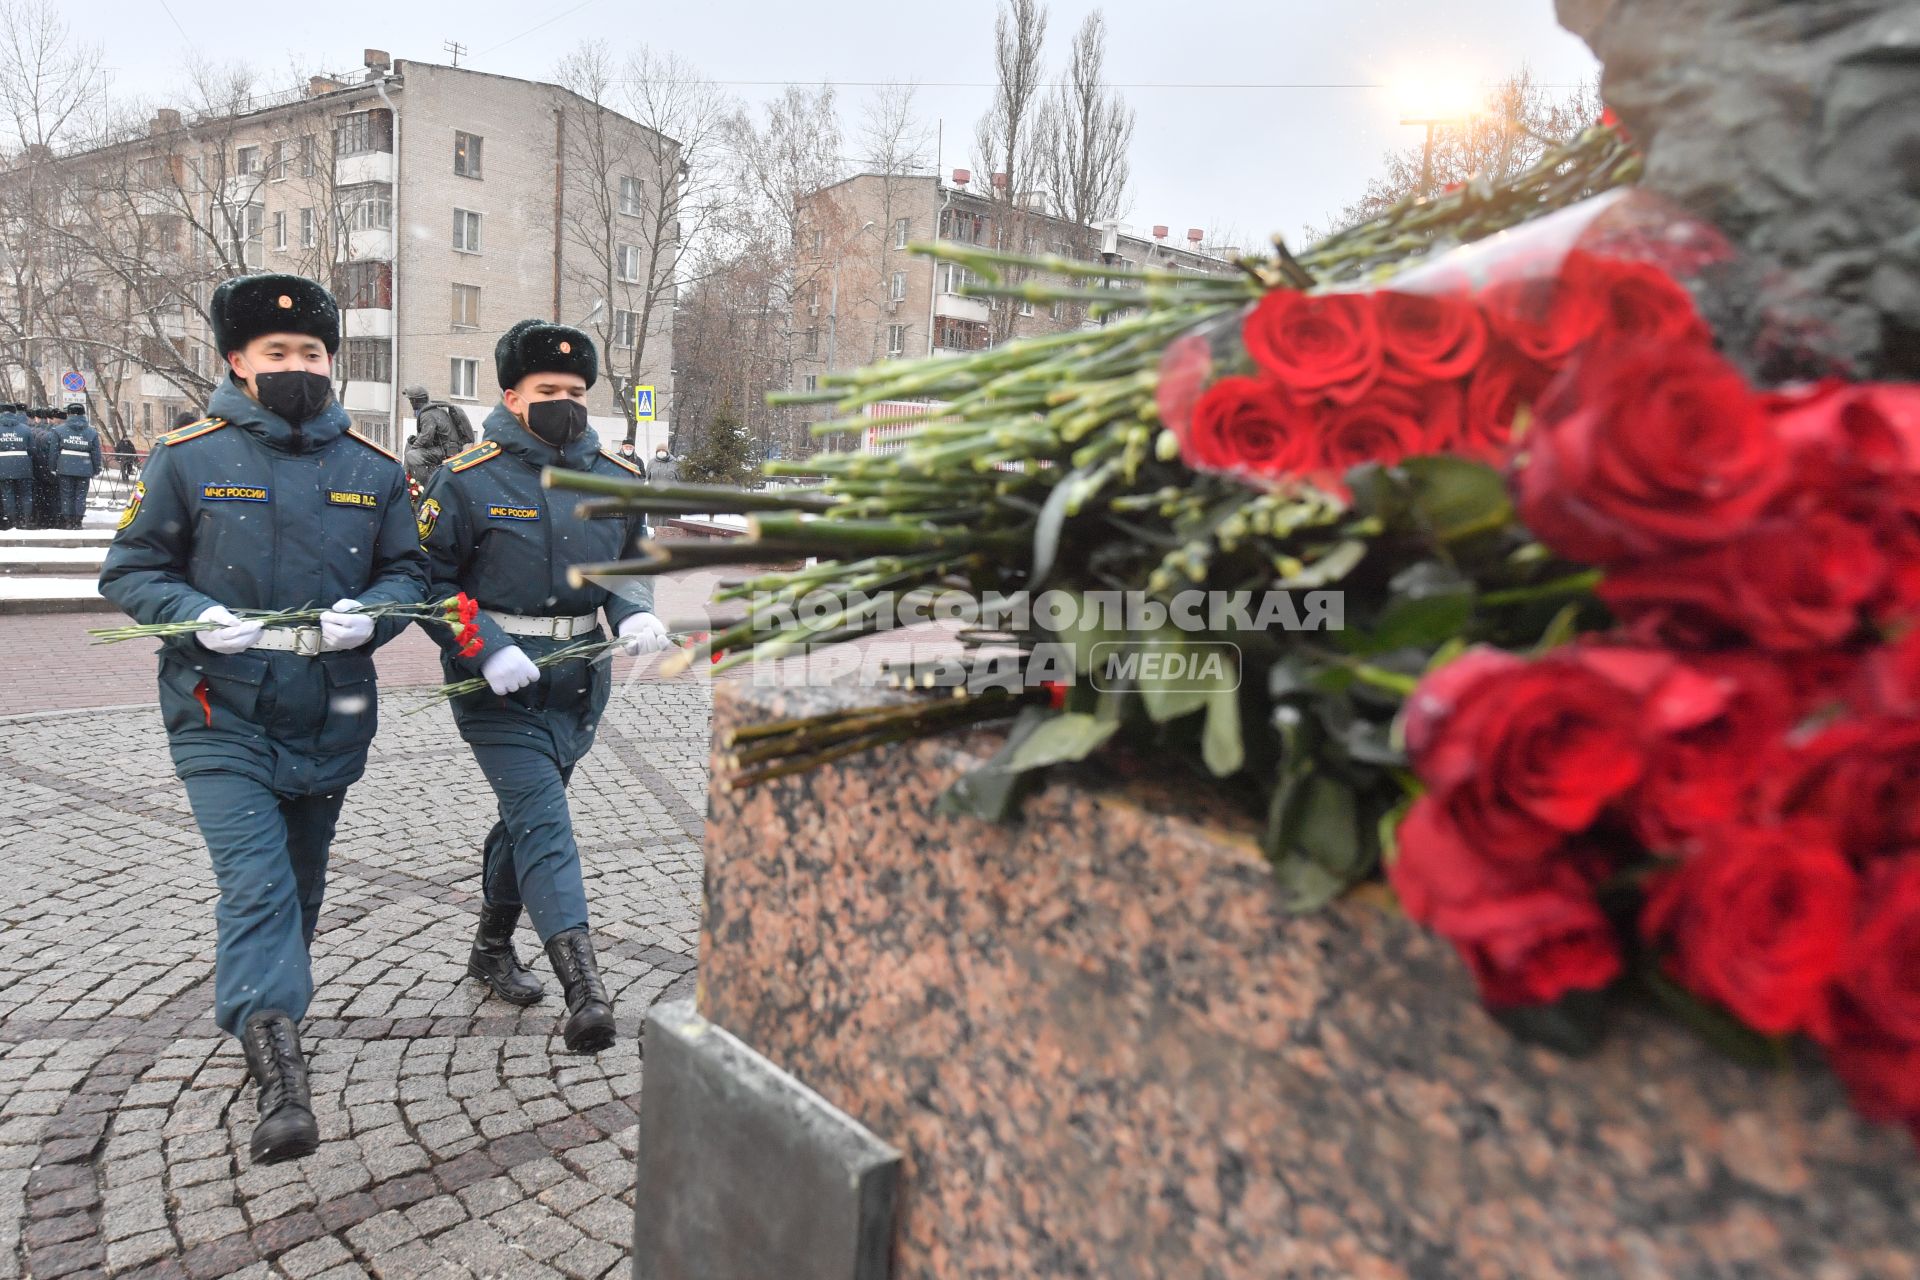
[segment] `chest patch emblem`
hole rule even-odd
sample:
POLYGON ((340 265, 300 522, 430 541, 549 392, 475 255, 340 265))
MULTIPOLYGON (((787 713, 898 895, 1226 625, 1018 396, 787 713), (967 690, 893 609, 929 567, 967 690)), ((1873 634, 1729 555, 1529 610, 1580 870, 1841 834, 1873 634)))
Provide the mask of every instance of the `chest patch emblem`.
POLYGON ((137 516, 143 502, 145 489, 144 481, 136 483, 134 490, 118 521, 117 528, 123 530, 129 526, 137 516))
POLYGON ((378 494, 366 492, 327 490, 325 499, 331 505, 355 508, 372 509, 379 505, 378 494))
POLYGON ((540 519, 540 511, 538 507, 491 504, 486 511, 489 519, 532 521, 540 519))
POLYGON ((202 501, 234 501, 264 503, 270 500, 270 488, 258 486, 209 484, 202 487, 202 501))

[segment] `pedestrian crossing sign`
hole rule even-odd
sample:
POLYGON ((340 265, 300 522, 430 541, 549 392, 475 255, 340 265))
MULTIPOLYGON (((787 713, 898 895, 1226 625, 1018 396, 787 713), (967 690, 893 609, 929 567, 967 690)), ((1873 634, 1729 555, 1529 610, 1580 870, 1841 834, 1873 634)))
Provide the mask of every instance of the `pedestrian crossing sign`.
POLYGON ((651 385, 637 385, 633 388, 634 418, 635 422, 650 422, 655 420, 654 395, 655 387, 651 385))

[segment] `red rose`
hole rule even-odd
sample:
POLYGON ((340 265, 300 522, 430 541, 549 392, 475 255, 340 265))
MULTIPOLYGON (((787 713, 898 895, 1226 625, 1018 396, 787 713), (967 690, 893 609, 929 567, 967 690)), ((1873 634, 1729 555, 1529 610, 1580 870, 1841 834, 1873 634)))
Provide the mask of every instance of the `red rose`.
POLYGON ((1594 341, 1613 344, 1642 342, 1711 345, 1712 337, 1687 290, 1652 263, 1628 260, 1613 260, 1595 264, 1601 281, 1604 306, 1594 341))
POLYGON ((1853 1107, 1864 1117, 1873 1121, 1905 1124, 1916 1140, 1920 1143, 1920 1044, 1890 1041, 1869 1035, 1856 1037, 1838 1033, 1827 1049, 1829 1064, 1848 1088, 1853 1107))
POLYGON ((1785 446, 1791 451, 1803 484, 1831 487, 1912 474, 1920 468, 1920 388, 1882 384, 1855 385, 1832 379, 1820 383, 1766 394, 1761 400, 1785 446))
POLYGON ((1824 823, 1832 832, 1840 850, 1858 862, 1894 855, 1920 844, 1920 810, 1913 798, 1920 795, 1920 720, 1859 719, 1835 723, 1794 748, 1768 786, 1766 804, 1784 817, 1824 823))
POLYGON ((1481 291, 1480 304, 1491 330, 1529 360, 1557 366, 1598 331, 1606 312, 1604 279, 1590 255, 1576 251, 1567 255, 1552 275, 1526 275, 1498 282, 1481 291))
POLYGON ((1621 967, 1617 937, 1597 904, 1580 858, 1551 859, 1521 874, 1480 857, 1453 827, 1431 795, 1416 802, 1398 829, 1398 855, 1387 874, 1409 916, 1434 929, 1456 947, 1474 975, 1484 1001, 1491 1007, 1548 1004, 1575 990, 1601 989, 1618 976, 1621 967))
POLYGON ((1385 361, 1382 377, 1401 383, 1430 383, 1465 377, 1479 364, 1487 345, 1485 322, 1475 305, 1454 297, 1384 291, 1377 295, 1377 312, 1385 361))
POLYGON ((1828 985, 1845 963, 1856 897, 1856 874, 1816 824, 1721 828, 1703 850, 1651 881, 1641 923, 1644 936, 1666 946, 1666 971, 1690 992, 1719 1002, 1754 1029, 1773 1036, 1818 1027, 1824 1023, 1828 985))
POLYGON ((1920 627, 1909 632, 1896 642, 1879 647, 1869 655, 1860 673, 1863 678, 1850 701, 1862 714, 1912 716, 1920 713, 1920 627))
POLYGON ((1243 322, 1243 341, 1254 362, 1299 402, 1325 398, 1339 404, 1351 404, 1363 396, 1379 377, 1382 363, 1381 336, 1373 300, 1369 295, 1344 293, 1308 294, 1282 289, 1266 294, 1243 322))
POLYGON ((1833 987, 1831 1025, 1827 1031, 1829 1060, 1851 1090, 1856 1107, 1871 1119, 1904 1121, 1920 1136, 1920 853, 1909 852, 1869 867, 1862 880, 1860 914, 1847 965, 1833 987))
POLYGON ((1624 807, 1638 839, 1654 851, 1677 852, 1689 848, 1700 835, 1734 820, 1744 809, 1752 784, 1776 757, 1793 717, 1793 693, 1778 668, 1763 659, 1741 656, 1707 656, 1679 663, 1644 704, 1649 728, 1655 735, 1644 776, 1624 807))
POLYGON ((1772 652, 1792 652, 1828 647, 1857 631, 1864 607, 1882 591, 1887 567, 1870 533, 1858 524, 1826 511, 1795 520, 1765 520, 1725 546, 1664 561, 1652 561, 1611 570, 1596 591, 1618 617, 1643 634, 1657 634, 1683 644, 1741 636, 1772 652))
POLYGON ((1516 483, 1519 512, 1529 528, 1558 553, 1583 563, 1610 564, 1722 541, 1750 524, 1787 482, 1786 455, 1766 415, 1737 370, 1716 354, 1696 347, 1638 346, 1624 350, 1596 350, 1556 381, 1539 403, 1537 416, 1520 452, 1516 483))
POLYGON ((1299 470, 1307 460, 1314 411, 1288 402, 1272 385, 1252 378, 1233 376, 1220 379, 1203 393, 1194 407, 1190 430, 1183 444, 1183 458, 1196 469, 1276 475, 1299 470))
POLYGON ((1427 425, 1429 401, 1405 388, 1379 386, 1355 404, 1329 409, 1322 420, 1318 445, 1317 465, 1338 477, 1350 467, 1369 462, 1389 464, 1428 450, 1430 438, 1427 425))
POLYGON ((1194 410, 1213 368, 1211 345, 1204 335, 1188 334, 1171 341, 1162 357, 1155 391, 1158 414, 1162 425, 1173 431, 1184 445, 1190 432, 1194 410))
POLYGON ((1504 346, 1490 347, 1486 358, 1468 379, 1463 414, 1462 451, 1481 457, 1504 458, 1511 444, 1513 427, 1520 410, 1536 403, 1551 381, 1551 371, 1504 346))
POLYGON ((1450 664, 1422 683, 1409 698, 1403 732, 1412 766, 1468 842, 1489 859, 1531 863, 1567 835, 1587 829, 1608 803, 1634 785, 1644 764, 1637 708, 1622 687, 1579 664, 1578 650, 1564 650, 1536 662, 1501 661, 1476 650, 1460 658, 1466 671, 1448 676, 1450 664))

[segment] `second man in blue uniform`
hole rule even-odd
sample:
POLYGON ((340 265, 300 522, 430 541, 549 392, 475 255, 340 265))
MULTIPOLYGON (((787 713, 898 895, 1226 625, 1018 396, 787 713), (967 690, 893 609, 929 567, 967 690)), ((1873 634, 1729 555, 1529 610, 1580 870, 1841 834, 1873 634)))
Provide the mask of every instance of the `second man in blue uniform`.
POLYGON ((602 451, 588 421, 585 398, 597 375, 597 355, 590 336, 570 327, 529 320, 513 326, 496 345, 496 368, 504 399, 485 420, 481 444, 452 458, 432 477, 420 506, 419 534, 431 561, 434 599, 464 592, 479 604, 480 652, 463 656, 445 628, 435 628, 449 680, 484 676, 490 689, 454 701, 454 717, 497 797, 498 819, 484 842, 482 908, 468 970, 503 998, 522 1006, 541 999, 541 985, 518 961, 510 939, 524 908, 541 940, 566 999, 565 1044, 573 1051, 597 1052, 614 1042, 612 1001, 599 974, 588 932, 588 905, 565 792, 573 770, 589 749, 611 691, 608 664, 575 658, 542 668, 534 660, 583 640, 602 639, 601 612, 633 654, 667 648, 667 633, 652 611, 651 583, 636 578, 619 594, 597 585, 572 586, 567 573, 570 564, 617 559, 636 533, 637 517, 581 519, 571 495, 549 496, 540 483, 543 467, 639 476, 637 468, 602 451))

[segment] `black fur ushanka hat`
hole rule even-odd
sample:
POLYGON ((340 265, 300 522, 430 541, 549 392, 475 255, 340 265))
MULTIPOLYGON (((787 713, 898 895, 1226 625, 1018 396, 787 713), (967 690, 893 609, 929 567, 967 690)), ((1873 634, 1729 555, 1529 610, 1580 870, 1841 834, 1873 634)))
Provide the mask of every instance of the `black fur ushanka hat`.
POLYGON ((289 274, 262 274, 228 279, 215 289, 209 310, 216 347, 222 356, 240 349, 253 340, 269 333, 294 333, 320 338, 330 355, 337 352, 341 338, 341 323, 338 305, 332 295, 317 281, 289 274))
POLYGON ((503 391, 514 387, 529 374, 540 372, 564 372, 578 374, 591 387, 597 380, 598 364, 597 351, 591 337, 581 330, 560 324, 528 318, 515 324, 503 334, 496 345, 495 358, 498 381, 503 391))

